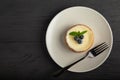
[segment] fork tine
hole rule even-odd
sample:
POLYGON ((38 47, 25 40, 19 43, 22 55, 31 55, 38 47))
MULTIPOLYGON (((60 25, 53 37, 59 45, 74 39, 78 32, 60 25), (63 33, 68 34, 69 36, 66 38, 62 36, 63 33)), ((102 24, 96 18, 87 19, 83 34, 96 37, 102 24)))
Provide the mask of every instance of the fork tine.
POLYGON ((99 47, 104 44, 106 43, 105 42, 101 43, 101 44, 97 46, 92 49, 93 50, 99 47))
POLYGON ((104 45, 96 50, 96 52, 95 50, 96 54, 98 54, 102 52, 109 47, 108 45, 104 43, 104 45))
POLYGON ((107 47, 109 46, 105 47, 98 52, 96 53, 98 54, 102 53, 104 51, 108 48, 110 47, 107 47))
POLYGON ((99 45, 90 50, 91 53, 95 56, 99 55, 101 53, 109 47, 106 42, 104 42, 99 45))
POLYGON ((95 48, 94 51, 97 52, 103 48, 109 46, 105 43, 103 43, 103 44, 95 48))

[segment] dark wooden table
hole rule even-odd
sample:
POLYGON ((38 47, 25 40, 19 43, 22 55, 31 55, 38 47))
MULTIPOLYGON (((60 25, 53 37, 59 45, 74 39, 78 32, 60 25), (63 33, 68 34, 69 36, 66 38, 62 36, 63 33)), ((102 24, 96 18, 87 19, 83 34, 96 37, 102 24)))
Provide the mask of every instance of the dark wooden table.
POLYGON ((50 80, 86 80, 90 79, 94 80, 99 79, 114 79, 119 78, 120 80, 120 0, 0 0, 0 80, 4 79, 13 80, 13 79, 20 80, 50 80), (114 45, 111 53, 110 56, 104 64, 98 68, 92 71, 85 73, 78 73, 66 72, 61 76, 57 78, 53 78, 49 77, 50 74, 60 68, 50 57, 46 48, 45 41, 45 36, 48 25, 52 18, 60 11, 71 6, 85 6, 90 7, 100 12, 107 19, 111 26, 113 32, 114 40, 114 45))

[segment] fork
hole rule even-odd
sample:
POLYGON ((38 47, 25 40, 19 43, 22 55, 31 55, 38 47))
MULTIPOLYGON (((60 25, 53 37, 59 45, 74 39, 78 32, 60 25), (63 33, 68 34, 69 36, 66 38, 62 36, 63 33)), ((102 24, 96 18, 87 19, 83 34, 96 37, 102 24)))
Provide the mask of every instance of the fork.
POLYGON ((84 59, 88 56, 92 58, 97 56, 108 48, 109 48, 109 47, 106 42, 104 42, 100 44, 88 51, 85 56, 78 60, 67 66, 63 68, 62 68, 54 73, 53 72, 52 76, 57 77, 59 76, 63 73, 68 69, 77 63, 84 59), (92 55, 93 56, 89 56, 89 54, 92 55), (90 53, 91 53, 92 54, 90 54, 90 53))

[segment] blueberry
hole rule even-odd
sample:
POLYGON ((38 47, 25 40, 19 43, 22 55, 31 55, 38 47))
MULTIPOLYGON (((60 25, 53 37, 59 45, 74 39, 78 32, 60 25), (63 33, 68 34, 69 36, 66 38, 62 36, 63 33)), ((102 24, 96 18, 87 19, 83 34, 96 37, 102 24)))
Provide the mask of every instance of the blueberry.
POLYGON ((76 36, 74 38, 75 42, 76 40, 78 44, 81 44, 82 43, 82 39, 80 37, 76 36))
POLYGON ((80 39, 83 39, 85 37, 82 35, 81 34, 80 39))
POLYGON ((82 43, 82 42, 81 38, 80 40, 77 41, 79 45, 80 44, 82 43))
POLYGON ((80 38, 76 36, 74 38, 75 41, 78 41, 80 38))

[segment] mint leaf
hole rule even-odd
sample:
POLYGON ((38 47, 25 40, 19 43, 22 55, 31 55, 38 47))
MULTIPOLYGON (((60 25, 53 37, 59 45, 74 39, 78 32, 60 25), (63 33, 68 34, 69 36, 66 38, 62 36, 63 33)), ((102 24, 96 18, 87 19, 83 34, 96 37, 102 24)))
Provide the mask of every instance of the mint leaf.
POLYGON ((84 31, 83 31, 79 34, 81 35, 85 34, 87 31, 88 30, 84 31))
POLYGON ((87 32, 87 30, 85 31, 79 32, 81 31, 76 32, 74 31, 69 33, 69 35, 71 35, 75 37, 76 36, 78 36, 79 37, 87 32))
POLYGON ((77 36, 78 33, 74 31, 72 32, 70 32, 69 35, 76 36, 77 36))
POLYGON ((77 34, 80 34, 80 32, 79 30, 77 34))

